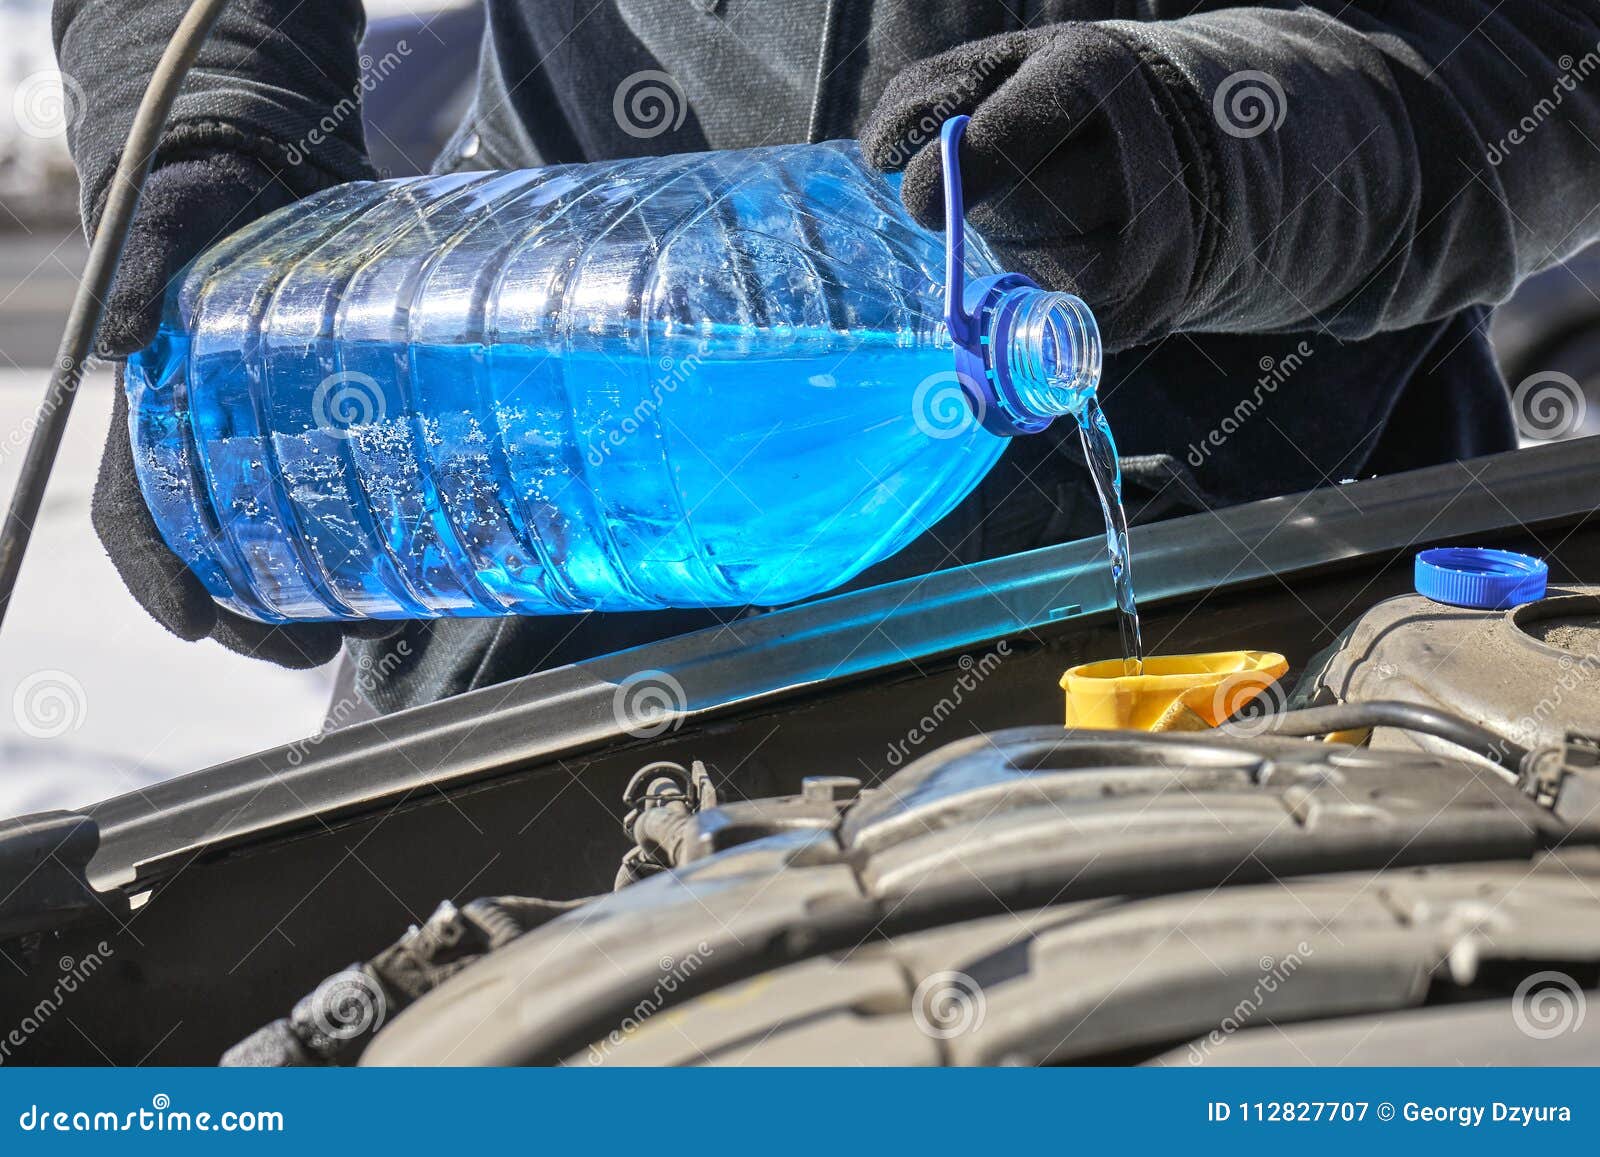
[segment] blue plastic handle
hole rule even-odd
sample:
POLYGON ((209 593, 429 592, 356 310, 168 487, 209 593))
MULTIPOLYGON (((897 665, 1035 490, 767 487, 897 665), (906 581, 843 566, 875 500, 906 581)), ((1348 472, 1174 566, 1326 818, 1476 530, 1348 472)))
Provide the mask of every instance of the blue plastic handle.
MULTIPOLYGON (((969 284, 965 277, 965 224, 959 145, 970 118, 960 114, 945 121, 941 130, 941 158, 946 216, 946 283, 944 319, 953 342, 957 377, 983 427, 999 437, 1035 433, 1051 425, 1051 417, 1026 417, 1016 399, 1008 370, 995 360, 1004 353, 986 347, 983 330, 995 316, 1004 316, 1006 292, 1023 287, 1038 288, 1032 280, 1016 272, 985 276, 969 284)), ((1013 310, 1018 306, 1014 299, 1009 306, 1013 310)))
POLYGON ((957 115, 945 121, 941 130, 941 155, 946 223, 946 287, 945 320, 953 341, 957 346, 976 351, 980 341, 977 320, 965 310, 965 268, 964 204, 959 156, 959 145, 970 119, 967 115, 957 115))

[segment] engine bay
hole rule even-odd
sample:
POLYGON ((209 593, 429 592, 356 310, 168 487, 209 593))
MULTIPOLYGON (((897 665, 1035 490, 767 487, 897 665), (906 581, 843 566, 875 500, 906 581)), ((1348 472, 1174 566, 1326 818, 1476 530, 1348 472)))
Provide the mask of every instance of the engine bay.
MULTIPOLYGON (((943 744, 875 784, 850 775, 807 776, 796 795, 723 802, 705 764, 648 763, 623 793, 633 842, 612 893, 566 909, 541 908, 500 945, 463 957, 464 930, 519 918, 504 910, 445 907, 367 968, 332 976, 294 1012, 228 1053, 228 1064, 355 1057, 372 1064, 878 1064, 1247 1063, 1256 1035, 1326 1030, 1341 1019, 1408 1009, 1425 1017, 1385 1063, 1448 1043, 1455 1060, 1504 1061, 1505 1033, 1467 1037, 1440 1009, 1500 999, 1533 960, 1565 977, 1600 975, 1600 742, 1583 721, 1600 718, 1589 674, 1600 662, 1595 592, 1571 589, 1509 611, 1463 611, 1411 594, 1384 601, 1358 619, 1282 701, 1254 702, 1216 731, 1144 735, 1053 727, 1012 728, 943 744), (1270 733, 1332 708, 1382 725, 1339 730, 1352 744, 1270 733), (1494 682, 1492 726, 1462 733, 1437 723, 1470 698, 1473 675, 1494 682), (1482 650, 1504 653, 1509 637, 1526 641, 1529 663, 1485 666, 1482 650), (448 973, 436 988, 415 980, 448 973)), ((1567 1045, 1594 1059, 1594 1036, 1567 1045)))
POLYGON ((1433 1057, 1439 1040, 1472 1038, 1503 1059, 1517 1042, 1421 1027, 1395 1038, 1395 1015, 1427 1024, 1486 1017, 1529 976, 1553 971, 1585 989, 1596 985, 1588 912, 1595 873, 1596 591, 1571 582, 1600 568, 1578 450, 1557 445, 1473 465, 1440 468, 1134 528, 1146 640, 1161 655, 1267 647, 1287 658, 1288 674, 1217 729, 1159 734, 1064 729, 1061 672, 1117 653, 1118 635, 1097 541, 1081 542, 851 593, 548 671, 242 759, 77 811, 22 817, 0 838, 0 861, 21 884, 0 906, 0 939, 19 976, 4 994, 19 1018, 50 997, 59 959, 106 961, 74 996, 74 1015, 96 1023, 95 1050, 62 1018, 41 1025, 15 1059, 63 1063, 439 1063, 708 1063, 738 1059, 894 1063, 1283 1063, 1283 1032, 1309 1057, 1382 1041, 1389 1057, 1433 1057), (1462 612, 1415 595, 1411 563, 1424 530, 1428 541, 1490 541, 1551 559, 1548 597, 1514 611, 1462 612), (944 1034, 982 999, 983 1028, 944 1034), (1472 484, 1492 491, 1497 504, 1450 502, 1472 484))

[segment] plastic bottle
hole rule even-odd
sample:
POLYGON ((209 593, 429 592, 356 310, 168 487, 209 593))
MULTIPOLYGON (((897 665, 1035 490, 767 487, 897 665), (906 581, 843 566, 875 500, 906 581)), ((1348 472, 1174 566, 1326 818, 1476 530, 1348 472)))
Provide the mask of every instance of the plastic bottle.
POLYGON ((169 295, 158 340, 129 361, 130 422, 142 491, 167 542, 223 605, 263 621, 406 618, 785 603, 828 590, 906 545, 957 504, 997 460, 1009 436, 1081 410, 1099 380, 1100 345, 1084 303, 999 271, 991 252, 975 237, 965 255, 979 281, 962 291, 959 196, 947 279, 945 241, 908 217, 890 180, 864 166, 855 143, 837 143, 343 185, 270 215, 201 255, 169 295))

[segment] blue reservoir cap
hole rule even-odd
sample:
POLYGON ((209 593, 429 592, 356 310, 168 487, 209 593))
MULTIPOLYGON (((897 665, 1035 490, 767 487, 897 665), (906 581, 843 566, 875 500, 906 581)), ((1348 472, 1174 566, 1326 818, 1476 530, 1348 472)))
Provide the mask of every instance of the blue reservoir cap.
POLYGON ((1548 565, 1541 560, 1524 554, 1488 548, 1457 547, 1425 550, 1416 555, 1414 577, 1415 591, 1434 601, 1453 606, 1486 610, 1504 609, 1543 598, 1547 590, 1548 565))

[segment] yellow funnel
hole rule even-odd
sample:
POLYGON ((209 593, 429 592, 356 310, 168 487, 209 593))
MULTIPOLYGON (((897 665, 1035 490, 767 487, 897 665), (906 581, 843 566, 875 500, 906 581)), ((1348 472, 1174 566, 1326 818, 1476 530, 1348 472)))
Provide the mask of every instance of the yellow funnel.
POLYGON ((1280 654, 1257 651, 1235 651, 1199 654, 1159 656, 1144 659, 1140 675, 1126 675, 1122 658, 1079 665, 1066 671, 1059 682, 1066 694, 1066 725, 1071 728, 1126 729, 1155 732, 1200 730, 1218 726, 1276 682, 1288 669, 1288 661, 1280 654))

